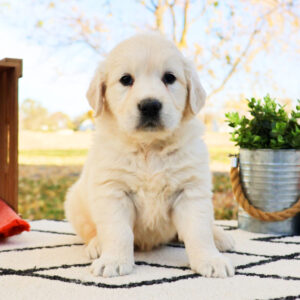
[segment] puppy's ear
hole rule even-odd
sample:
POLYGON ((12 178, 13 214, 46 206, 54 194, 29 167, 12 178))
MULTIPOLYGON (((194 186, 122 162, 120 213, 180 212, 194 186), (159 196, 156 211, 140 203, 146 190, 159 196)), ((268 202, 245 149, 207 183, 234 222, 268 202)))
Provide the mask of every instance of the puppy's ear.
POLYGON ((105 70, 104 72, 105 67, 104 62, 102 62, 97 69, 93 77, 88 89, 86 96, 88 100, 91 107, 93 108, 94 112, 94 117, 95 117, 99 116, 102 110, 103 105, 104 101, 106 87, 105 80, 105 70))
POLYGON ((190 61, 186 59, 184 59, 185 67, 185 73, 187 84, 187 99, 191 113, 195 115, 199 113, 200 109, 204 106, 206 97, 206 93, 201 84, 198 76, 197 71, 192 61, 190 61))

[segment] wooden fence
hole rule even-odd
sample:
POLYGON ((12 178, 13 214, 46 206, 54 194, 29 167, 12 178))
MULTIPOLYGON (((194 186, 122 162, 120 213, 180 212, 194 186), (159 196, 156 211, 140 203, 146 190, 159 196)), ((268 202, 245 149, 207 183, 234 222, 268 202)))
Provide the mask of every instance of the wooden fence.
POLYGON ((17 213, 18 210, 18 80, 22 75, 22 60, 6 58, 0 61, 0 198, 7 202, 17 213))

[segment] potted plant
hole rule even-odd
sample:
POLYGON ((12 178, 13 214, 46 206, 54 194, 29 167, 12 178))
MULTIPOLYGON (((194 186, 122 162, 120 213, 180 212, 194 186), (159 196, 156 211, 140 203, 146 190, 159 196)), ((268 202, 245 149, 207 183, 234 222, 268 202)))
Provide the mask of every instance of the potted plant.
POLYGON ((300 234, 300 136, 300 100, 295 109, 289 115, 283 107, 268 95, 262 100, 251 98, 248 102, 250 116, 239 116, 238 112, 233 112, 225 114, 230 127, 234 128, 231 138, 240 148, 238 157, 239 167, 239 173, 236 165, 231 171, 231 179, 235 197, 239 203, 238 222, 240 228, 253 232, 266 233, 293 234, 300 234))

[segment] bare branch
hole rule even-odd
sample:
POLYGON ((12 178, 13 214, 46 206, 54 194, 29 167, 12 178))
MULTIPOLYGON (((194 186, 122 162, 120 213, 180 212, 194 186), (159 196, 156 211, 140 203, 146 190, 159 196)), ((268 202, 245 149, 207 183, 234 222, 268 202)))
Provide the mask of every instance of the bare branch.
POLYGON ((178 46, 180 48, 185 48, 187 45, 186 38, 188 27, 188 12, 189 8, 190 0, 185 0, 184 5, 183 23, 183 27, 180 40, 178 46))
MULTIPOLYGON (((145 1, 140 1, 141 4, 148 10, 154 14, 155 13, 156 5, 153 6, 155 7, 152 7, 148 5, 147 4, 145 1)), ((153 0, 152 3, 153 5, 153 0)))
POLYGON ((217 88, 213 89, 211 93, 207 96, 208 99, 212 97, 215 94, 221 91, 232 76, 235 72, 238 66, 242 60, 247 54, 249 50, 255 39, 255 36, 259 33, 260 33, 262 28, 264 24, 264 18, 269 15, 271 14, 281 6, 280 4, 275 7, 262 16, 261 15, 260 20, 257 20, 256 25, 254 29, 250 35, 247 43, 244 49, 240 54, 235 60, 231 68, 221 83, 217 88))
MULTIPOLYGON (((154 10, 156 10, 159 4, 157 4, 153 1, 155 0, 151 0, 151 2, 152 6, 153 4, 154 10)), ((160 0, 159 2, 161 2, 160 0)))
MULTIPOLYGON (((166 7, 165 1, 163 0, 158 0, 158 2, 155 8, 155 12, 156 26, 156 30, 157 28, 160 32, 164 33, 164 25, 163 20, 164 14, 166 7)), ((152 3, 154 2, 152 1, 151 1, 152 3)))
POLYGON ((204 15, 207 9, 208 4, 207 1, 205 1, 202 9, 200 13, 189 22, 189 26, 193 24, 195 22, 201 17, 204 15))
POLYGON ((221 84, 209 94, 207 98, 209 99, 211 96, 221 91, 224 87, 228 81, 232 76, 236 70, 241 61, 246 55, 248 51, 254 40, 256 34, 258 34, 260 30, 256 28, 255 28, 251 34, 249 38, 248 42, 246 46, 239 56, 240 57, 237 57, 230 70, 223 80, 221 84))
POLYGON ((174 6, 177 5, 177 0, 174 0, 173 3, 169 3, 169 1, 166 2, 167 6, 168 5, 172 18, 172 25, 173 23, 172 29, 172 33, 173 41, 177 44, 176 34, 177 28, 176 16, 175 13, 174 6))

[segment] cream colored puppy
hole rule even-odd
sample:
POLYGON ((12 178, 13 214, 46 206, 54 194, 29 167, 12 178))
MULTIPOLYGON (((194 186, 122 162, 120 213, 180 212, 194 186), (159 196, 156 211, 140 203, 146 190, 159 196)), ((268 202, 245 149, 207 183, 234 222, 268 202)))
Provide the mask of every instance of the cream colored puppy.
POLYGON ((86 251, 90 258, 95 259, 92 264, 92 273, 106 277, 128 274, 134 269, 134 246, 147 250, 172 240, 177 236, 184 242, 192 270, 206 277, 222 277, 233 276, 234 269, 228 259, 219 252, 233 248, 233 240, 213 224, 212 187, 208 151, 201 137, 203 131, 202 126, 195 117, 204 104, 205 93, 199 81, 196 70, 192 64, 184 58, 174 44, 157 34, 141 34, 126 40, 114 48, 97 70, 87 93, 87 97, 96 114, 96 131, 93 144, 79 180, 69 189, 65 206, 67 217, 87 245, 86 251))

